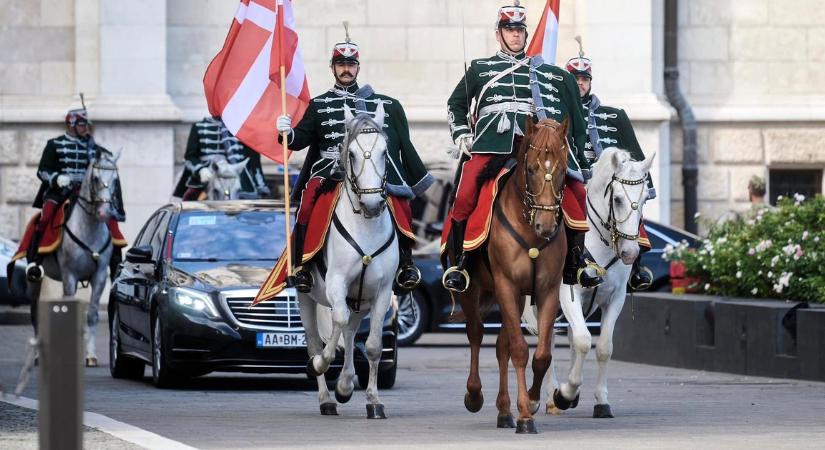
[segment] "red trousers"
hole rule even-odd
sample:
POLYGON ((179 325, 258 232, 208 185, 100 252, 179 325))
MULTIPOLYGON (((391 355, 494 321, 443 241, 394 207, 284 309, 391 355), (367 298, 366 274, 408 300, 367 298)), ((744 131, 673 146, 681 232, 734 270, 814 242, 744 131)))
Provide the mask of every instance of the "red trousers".
POLYGON ((45 232, 46 228, 51 222, 58 209, 60 206, 56 200, 52 199, 46 198, 43 202, 40 218, 35 228, 36 232, 41 233, 45 232))

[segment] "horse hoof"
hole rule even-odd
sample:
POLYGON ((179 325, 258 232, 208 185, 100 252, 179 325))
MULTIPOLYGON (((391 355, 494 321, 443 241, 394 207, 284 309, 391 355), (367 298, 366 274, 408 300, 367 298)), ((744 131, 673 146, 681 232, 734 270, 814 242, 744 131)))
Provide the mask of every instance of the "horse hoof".
POLYGON ((311 377, 317 377, 321 375, 323 375, 314 368, 313 362, 313 358, 310 358, 308 361, 306 370, 308 375, 311 377))
POLYGON ((465 408, 472 413, 476 413, 481 410, 484 402, 483 394, 480 391, 477 399, 473 399, 470 393, 466 391, 464 401, 465 408))
POLYGON ((351 398, 353 394, 354 391, 351 391, 348 395, 344 395, 338 392, 337 388, 335 391, 335 397, 338 403, 344 404, 348 402, 351 398))
POLYGON ((367 414, 367 419, 387 419, 384 410, 384 405, 379 403, 379 404, 366 404, 367 414))
POLYGON ((518 419, 516 427, 516 434, 536 434, 538 433, 536 428, 534 419, 530 418, 525 419, 518 419))
POLYGON ((576 397, 571 401, 566 399, 561 393, 560 389, 555 389, 553 395, 553 402, 556 408, 560 410, 566 410, 570 408, 574 408, 578 406, 580 394, 577 393, 576 397))
POLYGON ((593 418, 614 418, 609 404, 594 404, 593 418))
POLYGON ((540 401, 537 400, 537 401, 530 400, 529 404, 530 404, 531 415, 532 413, 534 416, 539 409, 540 405, 540 401))
POLYGON ((546 406, 546 414, 551 415, 561 415, 562 413, 563 412, 552 403, 547 403, 546 406))
POLYGON ((98 361, 96 357, 86 357, 85 362, 85 366, 88 367, 98 367, 98 361))
POLYGON ((337 410, 337 405, 334 403, 322 403, 324 404, 320 404, 320 409, 321 415, 326 416, 333 416, 338 415, 337 410))
POLYGON ((515 428, 516 426, 514 418, 512 414, 500 414, 497 418, 497 428, 515 428))

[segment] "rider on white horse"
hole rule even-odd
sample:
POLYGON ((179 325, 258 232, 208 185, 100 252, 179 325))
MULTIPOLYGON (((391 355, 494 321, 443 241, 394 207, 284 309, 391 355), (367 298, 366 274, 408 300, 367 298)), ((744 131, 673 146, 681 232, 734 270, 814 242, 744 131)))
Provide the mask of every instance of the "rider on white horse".
MULTIPOLYGON (((291 149, 298 150, 308 147, 308 152, 293 195, 300 200, 293 237, 292 264, 295 269, 294 276, 290 281, 299 292, 309 292, 314 284, 311 272, 303 266, 302 260, 304 241, 315 201, 325 179, 340 182, 342 178, 339 169, 340 148, 345 136, 344 106, 351 108, 355 115, 363 113, 374 113, 378 105, 382 105, 385 113, 383 129, 388 141, 387 155, 389 164, 386 175, 387 194, 401 201, 394 203, 407 210, 402 214, 410 218, 409 200, 424 193, 434 180, 425 167, 410 139, 408 122, 404 111, 398 100, 376 93, 370 85, 359 86, 356 81, 360 68, 358 45, 350 41, 348 31, 345 41, 334 45, 330 66, 335 79, 335 86, 323 94, 312 99, 301 121, 293 129, 292 118, 287 115, 280 116, 277 121, 278 133, 288 133, 288 144, 291 149)), ((420 281, 420 273, 413 263, 411 250, 414 240, 399 233, 400 257, 400 266, 395 276, 396 290, 413 290, 420 281)))
POLYGON ((202 120, 194 123, 191 127, 185 153, 184 170, 173 193, 174 197, 179 197, 183 200, 196 200, 208 184, 216 175, 211 164, 223 160, 231 164, 238 164, 245 160, 249 161, 240 173, 241 197, 265 197, 271 194, 270 190, 265 183, 261 166, 260 154, 242 143, 227 129, 220 117, 206 117, 202 120))
MULTIPOLYGON (((91 121, 85 108, 70 110, 65 117, 66 133, 47 142, 39 163, 37 174, 42 183, 32 207, 42 209, 39 220, 36 226, 26 254, 27 262, 26 275, 29 281, 40 281, 43 277, 42 258, 38 253, 39 245, 47 227, 62 204, 78 191, 91 160, 101 153, 111 154, 108 150, 96 144, 92 135, 91 121)), ((114 188, 112 203, 113 209, 116 213, 115 217, 118 222, 125 222, 125 213, 120 186, 118 181, 114 188)), ((120 248, 115 248, 110 263, 110 272, 112 276, 121 260, 120 248)))
MULTIPOLYGON (((584 56, 581 39, 577 37, 579 45, 579 55, 569 60, 566 65, 566 70, 575 76, 581 97, 584 117, 588 124, 588 141, 585 145, 584 155, 592 165, 598 160, 605 148, 616 147, 627 151, 634 161, 645 161, 645 156, 638 142, 632 125, 624 110, 604 105, 596 95, 591 92, 592 74, 592 63, 590 59, 584 56)), ((648 268, 640 266, 639 257, 633 264, 630 278, 628 282, 631 288, 638 290, 646 289, 652 282, 652 273, 648 268)), ((642 222, 640 229, 639 243, 642 253, 651 249, 650 244, 642 222)), ((648 200, 656 198, 656 192, 649 174, 647 176, 648 200)))

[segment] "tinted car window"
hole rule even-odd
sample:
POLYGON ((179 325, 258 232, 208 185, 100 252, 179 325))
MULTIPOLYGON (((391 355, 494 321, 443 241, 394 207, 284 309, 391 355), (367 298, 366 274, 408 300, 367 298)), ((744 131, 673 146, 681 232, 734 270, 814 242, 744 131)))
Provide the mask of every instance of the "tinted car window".
POLYGON ((199 211, 182 213, 176 227, 173 244, 173 259, 186 261, 215 260, 237 261, 242 260, 274 260, 278 258, 285 246, 284 236, 285 232, 284 213, 277 211, 253 211, 231 212, 212 211, 204 212, 199 211))
POLYGON ((167 230, 169 219, 171 215, 166 211, 162 211, 159 216, 159 225, 152 234, 150 242, 153 252, 153 260, 159 260, 163 245, 163 240, 167 230))
POLYGON ((156 229, 160 213, 155 213, 147 222, 139 234, 135 242, 134 246, 137 247, 150 244, 151 237, 156 229))

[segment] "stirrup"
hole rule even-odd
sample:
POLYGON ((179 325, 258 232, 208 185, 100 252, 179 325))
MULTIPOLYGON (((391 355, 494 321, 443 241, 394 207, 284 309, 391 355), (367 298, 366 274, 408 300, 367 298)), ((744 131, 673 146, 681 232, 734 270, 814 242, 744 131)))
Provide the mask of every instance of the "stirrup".
POLYGON ((26 267, 25 271, 27 280, 31 282, 36 282, 41 281, 44 277, 44 271, 41 265, 35 262, 30 262, 26 267))
POLYGON ((410 264, 412 265, 403 266, 398 269, 395 276, 395 284, 406 290, 410 291, 416 288, 419 284, 421 280, 421 273, 417 266, 410 264), (415 280, 409 280, 405 283, 401 283, 399 279, 402 273, 409 270, 413 270, 415 273, 415 280))
POLYGON ((603 283, 603 278, 606 273, 605 269, 597 263, 589 259, 585 258, 585 266, 577 269, 576 274, 576 280, 579 285, 584 287, 581 281, 582 276, 588 268, 594 269, 596 273, 596 277, 594 278, 599 278, 601 280, 594 286, 590 286, 591 288, 599 285, 603 283))
POLYGON ((314 284, 314 278, 312 274, 309 270, 303 269, 305 267, 301 266, 295 268, 293 272, 292 279, 292 284, 295 289, 299 292, 304 293, 310 293, 314 284))
POLYGON ((652 285, 653 277, 653 273, 649 268, 644 266, 639 266, 639 273, 631 276, 628 282, 630 286, 634 291, 638 291, 647 290, 652 285), (641 278, 640 275, 643 272, 647 273, 649 282, 642 282, 637 285, 633 284, 633 279, 637 277, 641 278))
POLYGON ((446 270, 442 276, 442 284, 444 287, 446 289, 454 292, 461 293, 465 292, 468 288, 470 283, 470 278, 469 274, 465 269, 461 269, 457 266, 452 266, 446 270), (457 272, 463 276, 464 280, 464 289, 455 289, 448 287, 446 283, 448 275, 454 272, 457 272))

